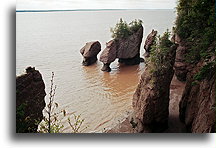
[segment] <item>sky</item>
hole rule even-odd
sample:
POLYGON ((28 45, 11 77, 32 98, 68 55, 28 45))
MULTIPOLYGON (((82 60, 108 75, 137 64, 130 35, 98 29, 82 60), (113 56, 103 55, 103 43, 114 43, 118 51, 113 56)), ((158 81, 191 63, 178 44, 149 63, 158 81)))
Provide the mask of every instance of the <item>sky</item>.
POLYGON ((19 10, 61 10, 86 9, 174 9, 176 6, 177 0, 17 0, 16 9, 19 10))

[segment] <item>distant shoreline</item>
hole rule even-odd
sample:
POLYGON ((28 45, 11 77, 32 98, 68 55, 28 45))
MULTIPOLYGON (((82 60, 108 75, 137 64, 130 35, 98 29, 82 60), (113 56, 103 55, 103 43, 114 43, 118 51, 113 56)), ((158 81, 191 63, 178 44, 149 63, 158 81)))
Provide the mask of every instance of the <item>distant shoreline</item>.
POLYGON ((16 12, 56 12, 71 11, 118 11, 127 10, 125 11, 130 10, 128 11, 133 10, 158 10, 162 11, 165 10, 163 11, 171 10, 175 10, 173 9, 74 9, 70 10, 16 10, 16 12))

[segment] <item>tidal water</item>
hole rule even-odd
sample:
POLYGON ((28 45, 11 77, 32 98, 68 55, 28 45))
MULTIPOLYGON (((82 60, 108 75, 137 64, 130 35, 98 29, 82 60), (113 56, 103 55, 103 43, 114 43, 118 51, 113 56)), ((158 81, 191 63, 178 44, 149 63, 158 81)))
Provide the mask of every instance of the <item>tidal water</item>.
MULTIPOLYGON (((74 111, 77 115, 81 113, 81 118, 85 119, 82 127, 88 127, 83 132, 101 132, 105 129, 113 126, 132 109, 132 100, 133 94, 139 81, 140 76, 144 69, 145 65, 144 63, 134 66, 123 66, 118 64, 117 60, 111 64, 112 71, 108 73, 101 71, 102 63, 98 61, 97 63, 91 66, 87 67, 82 66, 82 57, 79 51, 85 44, 86 42, 99 40, 102 45, 102 51, 105 47, 105 45, 111 38, 110 27, 114 26, 120 18, 128 22, 137 19, 142 19, 144 28, 144 36, 141 48, 141 55, 145 52, 143 46, 146 36, 155 28, 161 34, 168 29, 172 29, 176 15, 174 10, 118 10, 104 11, 78 11, 46 12, 16 12, 16 75, 24 74, 24 69, 28 66, 32 66, 41 72, 46 86, 46 91, 47 95, 45 100, 47 100, 50 87, 51 72, 55 72, 54 82, 57 86, 55 100, 59 105, 58 111, 64 109, 68 112, 67 119, 74 111)), ((70 132, 70 127, 65 118, 62 121, 64 125, 63 132, 70 132)))

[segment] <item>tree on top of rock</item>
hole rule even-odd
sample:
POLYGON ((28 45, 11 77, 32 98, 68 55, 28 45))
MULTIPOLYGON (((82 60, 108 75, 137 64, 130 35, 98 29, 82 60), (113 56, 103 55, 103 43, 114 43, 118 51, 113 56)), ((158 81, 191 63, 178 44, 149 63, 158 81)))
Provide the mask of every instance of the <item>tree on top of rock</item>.
POLYGON ((142 27, 142 21, 140 20, 136 20, 136 19, 130 23, 128 25, 126 21, 123 21, 123 20, 121 17, 120 20, 116 25, 115 27, 110 29, 110 30, 112 34, 112 38, 117 39, 126 38, 139 30, 140 27, 142 27))

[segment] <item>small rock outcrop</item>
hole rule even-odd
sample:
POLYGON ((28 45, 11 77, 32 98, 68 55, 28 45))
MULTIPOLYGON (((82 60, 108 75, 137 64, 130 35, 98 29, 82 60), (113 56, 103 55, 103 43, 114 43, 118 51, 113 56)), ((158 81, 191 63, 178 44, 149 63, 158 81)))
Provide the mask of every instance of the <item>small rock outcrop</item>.
POLYGON ((147 36, 144 46, 145 52, 145 57, 148 57, 150 53, 151 49, 152 44, 153 45, 155 38, 157 34, 157 33, 158 32, 153 29, 151 33, 147 36))
POLYGON ((83 57, 83 62, 81 63, 85 66, 88 66, 96 62, 97 60, 97 55, 101 50, 101 43, 100 45, 99 41, 93 41, 95 42, 90 42, 86 43, 86 45, 80 50, 80 54, 81 53, 83 57))
POLYGON ((37 128, 36 121, 39 122, 43 119, 42 109, 43 110, 45 106, 45 102, 44 98, 46 94, 45 89, 45 85, 41 75, 40 72, 33 67, 28 67, 26 70, 26 74, 16 77, 16 111, 17 115, 16 122, 16 126, 17 132, 37 132, 37 128))
POLYGON ((154 62, 150 62, 145 69, 141 76, 141 80, 140 81, 133 97, 133 102, 134 116, 132 121, 133 125, 137 125, 137 131, 140 132, 161 132, 167 128, 168 127, 169 107, 170 84, 174 74, 173 65, 174 65, 176 50, 176 45, 172 45, 164 55, 161 53, 160 57, 156 57, 164 59, 156 66, 159 68, 155 68, 155 64, 154 62))
POLYGON ((109 67, 110 63, 114 61, 117 58, 119 58, 119 62, 128 65, 134 65, 138 64, 144 60, 140 58, 140 48, 143 36, 143 28, 142 26, 138 29, 139 30, 126 38, 118 39, 109 41, 106 45, 106 47, 103 51, 100 56, 100 61, 103 62, 104 65, 102 69, 100 70, 104 71, 108 71, 107 72, 111 71, 111 68, 109 67))
POLYGON ((180 119, 186 124, 188 132, 197 133, 207 133, 214 132, 215 130, 215 66, 211 67, 205 74, 203 79, 199 78, 201 80, 195 80, 197 74, 200 74, 200 70, 205 66, 213 62, 215 62, 215 56, 214 54, 209 61, 201 61, 196 65, 192 71, 188 72, 187 77, 186 86, 181 100, 179 105, 180 119))

